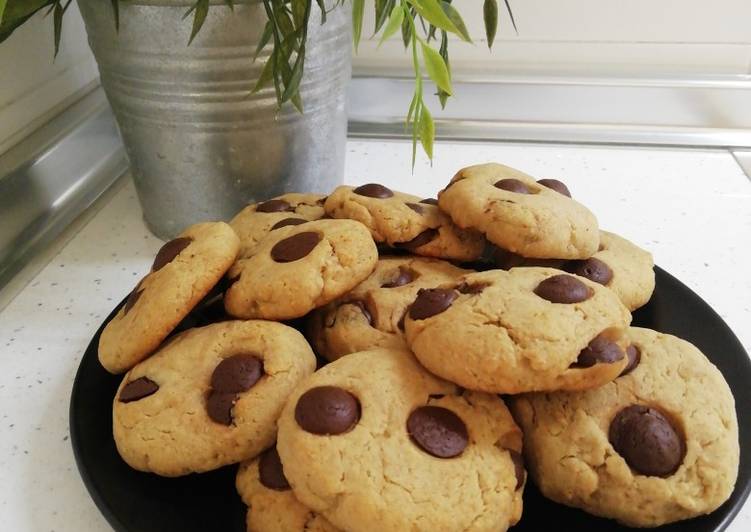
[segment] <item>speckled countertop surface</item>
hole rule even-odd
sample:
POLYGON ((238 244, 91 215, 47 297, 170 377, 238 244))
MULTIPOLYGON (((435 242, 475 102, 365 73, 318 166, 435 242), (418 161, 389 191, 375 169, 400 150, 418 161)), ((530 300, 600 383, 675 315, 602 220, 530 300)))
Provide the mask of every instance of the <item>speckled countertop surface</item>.
MULTIPOLYGON (((418 195, 433 196, 461 166, 493 160, 509 164, 538 177, 553 177, 565 180, 577 198, 595 211, 603 228, 620 233, 654 253, 656 263, 688 285, 715 308, 737 334, 747 351, 751 351, 751 210, 751 183, 727 151, 673 150, 501 144, 437 143, 434 166, 419 160, 413 177, 409 171, 411 149, 403 142, 350 141, 348 149, 347 182, 353 184, 375 181, 418 195)), ((82 532, 110 530, 86 492, 76 468, 69 440, 68 403, 73 380, 81 355, 103 319, 147 270, 161 243, 145 229, 132 185, 129 181, 31 281, 27 287, 0 313, 0 472, 0 529, 5 531, 82 532)), ((751 531, 751 504, 747 503, 729 530, 733 532, 751 531)))

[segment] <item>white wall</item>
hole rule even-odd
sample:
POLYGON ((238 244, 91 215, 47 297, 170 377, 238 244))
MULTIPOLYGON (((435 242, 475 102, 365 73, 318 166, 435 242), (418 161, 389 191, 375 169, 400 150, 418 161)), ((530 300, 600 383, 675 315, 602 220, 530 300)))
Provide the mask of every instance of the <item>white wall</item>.
POLYGON ((53 41, 52 18, 38 14, 0 45, 0 153, 4 152, 17 141, 37 127, 62 107, 84 87, 99 76, 95 63, 87 44, 85 31, 77 5, 74 1, 65 15, 60 53, 53 62, 53 41))
MULTIPOLYGON (((727 75, 748 74, 751 60, 751 0, 510 0, 519 32, 515 35, 500 0, 500 19, 498 32, 492 54, 487 48, 482 20, 482 0, 456 0, 452 3, 459 9, 475 42, 475 46, 457 42, 450 43, 450 55, 455 71, 482 73, 524 72, 547 74, 585 73, 599 75, 651 75, 655 74, 700 75, 727 75)), ((379 67, 391 64, 409 66, 409 59, 403 51, 399 35, 376 51, 376 41, 363 42, 354 65, 360 68, 379 67)), ((371 35, 373 27, 371 12, 363 33, 371 35)))

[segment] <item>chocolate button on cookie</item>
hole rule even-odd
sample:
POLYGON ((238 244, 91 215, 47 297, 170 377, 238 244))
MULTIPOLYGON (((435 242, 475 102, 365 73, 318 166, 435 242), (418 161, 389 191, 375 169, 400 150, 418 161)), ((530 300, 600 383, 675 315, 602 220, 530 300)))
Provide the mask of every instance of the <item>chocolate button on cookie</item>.
POLYGON ((482 237, 476 232, 459 229, 433 202, 414 196, 391 190, 383 185, 371 183, 355 188, 344 186, 338 187, 327 199, 325 205, 326 213, 333 218, 347 218, 357 220, 367 226, 376 242, 384 244, 392 248, 402 249, 418 255, 462 261, 473 261, 481 255, 484 245, 482 237))
POLYGON ((406 348, 403 333, 403 320, 408 308, 420 290, 453 280, 470 271, 458 268, 441 260, 415 257, 384 257, 379 260, 375 270, 368 278, 343 297, 313 312, 309 318, 306 328, 308 337, 317 352, 329 360, 333 360, 350 353, 377 347, 406 348))
POLYGON ((113 434, 120 455, 133 468, 166 476, 176 476, 207 471, 253 457, 273 443, 276 433, 276 422, 283 405, 294 386, 315 369, 315 358, 306 341, 296 330, 278 323, 263 321, 227 321, 200 328, 188 330, 176 336, 155 354, 135 367, 125 377, 113 403, 113 434))
POLYGON ((130 293, 125 304, 115 317, 107 323, 100 337, 98 353, 102 366, 111 373, 123 373, 155 351, 167 337, 216 286, 237 257, 239 246, 238 238, 230 227, 222 222, 197 224, 189 227, 177 238, 163 245, 155 257, 151 270, 130 293))
POLYGON ((237 214, 229 223, 240 239, 241 246, 240 257, 247 257, 253 254, 255 248, 262 239, 270 232, 281 227, 299 224, 309 221, 320 219, 324 217, 323 201, 326 197, 316 194, 289 193, 264 202, 249 205, 237 214))
POLYGON ((571 198, 565 185, 546 180, 536 181, 530 176, 512 168, 494 163, 466 167, 456 174, 449 185, 439 195, 438 204, 460 228, 479 230, 491 242, 510 252, 529 258, 584 259, 593 255, 597 250, 599 238, 597 219, 587 208, 571 198))
POLYGON ((555 501, 635 527, 653 527, 710 513, 728 499, 736 482, 739 460, 738 428, 733 397, 721 374, 697 348, 682 339, 646 329, 629 328, 626 334, 629 369, 614 381, 599 388, 580 392, 533 393, 511 398, 512 409, 524 432, 524 450, 530 475, 545 496, 555 501))
POLYGON ((629 363, 624 353, 627 345, 621 335, 632 319, 630 314, 613 292, 584 278, 549 268, 527 267, 467 274, 455 281, 419 292, 405 319, 406 341, 420 362, 432 373, 469 389, 505 394, 545 390, 575 390, 597 387, 616 378, 629 363))
POLYGON ((246 528, 248 532, 339 532, 337 528, 320 515, 315 513, 297 500, 284 474, 283 468, 276 447, 272 447, 257 457, 241 464, 236 477, 236 489, 247 507, 246 528))
POLYGON ((235 280, 226 292, 224 300, 226 310, 230 315, 242 318, 259 318, 275 320, 283 320, 301 317, 313 309, 324 305, 348 292, 367 277, 374 270, 378 257, 376 247, 367 229, 358 222, 350 220, 326 220, 309 221, 304 224, 282 227, 270 232, 264 240, 257 245, 252 256, 238 260, 229 273, 229 277, 235 280))
POLYGON ((524 471, 519 455, 521 451, 521 435, 503 401, 494 395, 465 391, 426 372, 407 350, 378 349, 351 354, 323 367, 298 386, 289 399, 279 420, 277 447, 286 479, 301 503, 342 530, 400 530, 427 531, 482 530, 505 531, 521 517, 524 471))

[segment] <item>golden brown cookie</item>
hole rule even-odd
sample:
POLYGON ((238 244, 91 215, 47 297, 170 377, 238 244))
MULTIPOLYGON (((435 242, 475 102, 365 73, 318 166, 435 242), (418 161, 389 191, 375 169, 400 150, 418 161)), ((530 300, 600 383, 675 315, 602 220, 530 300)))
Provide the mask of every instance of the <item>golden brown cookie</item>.
POLYGON ((521 517, 525 473, 520 458, 521 434, 501 399, 493 395, 464 391, 429 374, 406 351, 378 349, 349 355, 322 368, 298 386, 290 398, 280 418, 277 446, 285 474, 299 500, 343 530, 374 531, 380 530, 443 531, 504 531, 521 517))
POLYGON ((459 171, 438 197, 439 207, 451 216, 452 220, 461 228, 479 230, 492 242, 504 249, 529 258, 585 259, 597 251, 599 240, 598 224, 594 215, 584 206, 562 193, 536 181, 530 176, 512 168, 494 163, 469 166, 459 171))
POLYGON ((440 260, 416 257, 385 257, 380 259, 373 273, 364 281, 344 296, 313 312, 308 320, 308 337, 318 353, 331 361, 347 354, 377 347, 392 347, 404 349, 406 345, 403 335, 403 319, 407 308, 412 302, 420 289, 432 287, 453 280, 469 271, 440 260))
POLYGON ((113 434, 120 456, 133 468, 169 477, 207 471, 254 457, 274 442, 277 418, 292 389, 315 369, 315 357, 301 333, 282 324, 264 321, 228 321, 184 332, 172 338, 155 354, 132 369, 123 379, 113 403, 113 434))
POLYGON ((394 191, 382 185, 371 183, 355 188, 347 186, 339 186, 327 199, 325 205, 326 214, 334 218, 344 218, 358 220, 370 229, 373 238, 376 242, 424 256, 463 261, 473 261, 481 256, 484 246, 484 240, 480 234, 474 231, 464 230, 456 226, 446 214, 440 211, 432 199, 421 200, 419 197, 394 191))
POLYGON ((548 268, 525 267, 468 274, 453 282, 420 292, 405 318, 406 340, 419 361, 432 373, 470 389, 507 394, 538 390, 583 389, 599 386, 615 378, 626 365, 622 334, 631 321, 631 315, 612 291, 587 279, 548 268))
POLYGON ((326 304, 347 292, 366 278, 373 270, 378 259, 377 249, 366 227, 354 220, 335 220, 325 219, 308 222, 302 225, 283 227, 272 232, 256 246, 251 256, 238 260, 229 273, 231 285, 225 294, 225 308, 230 315, 242 318, 258 318, 276 320, 290 319, 303 316, 313 309, 326 304))
POLYGON ((126 303, 112 320, 107 323, 100 337, 98 353, 101 364, 111 373, 123 373, 152 353, 168 335, 212 289, 219 281, 235 260, 239 249, 238 238, 230 227, 224 222, 196 224, 186 229, 175 239, 165 244, 156 256, 150 272, 138 284, 131 293, 126 303))
POLYGON ((646 329, 632 328, 628 332, 630 366, 624 374, 603 387, 583 392, 561 392, 518 396, 512 400, 514 413, 524 432, 524 449, 532 477, 544 495, 558 502, 585 510, 596 515, 615 519, 628 526, 651 527, 710 513, 728 499, 736 481, 739 459, 738 429, 733 397, 722 375, 696 347, 681 339, 646 329))

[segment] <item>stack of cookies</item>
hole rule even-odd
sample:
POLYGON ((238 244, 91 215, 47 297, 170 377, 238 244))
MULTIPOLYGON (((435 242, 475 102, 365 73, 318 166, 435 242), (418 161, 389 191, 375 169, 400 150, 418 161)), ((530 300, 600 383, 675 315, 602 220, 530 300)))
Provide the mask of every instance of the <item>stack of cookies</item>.
POLYGON ((337 188, 331 195, 289 194, 247 207, 230 222, 195 224, 160 250, 151 268, 101 334, 98 357, 107 371, 126 374, 113 402, 113 432, 121 457, 134 468, 168 477, 199 473, 240 462, 235 486, 248 508, 248 531, 503 531, 520 521, 527 474, 547 498, 630 526, 651 527, 712 512, 731 495, 737 475, 739 448, 734 399, 721 374, 696 347, 676 337, 630 326, 631 312, 648 301, 655 286, 651 255, 620 236, 600 230, 595 217, 559 180, 536 179, 501 164, 484 164, 461 169, 435 199, 414 197, 377 184, 337 188))

